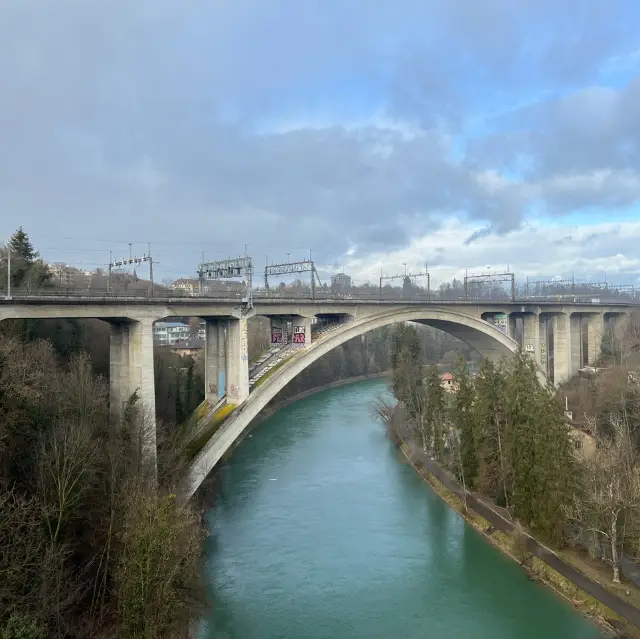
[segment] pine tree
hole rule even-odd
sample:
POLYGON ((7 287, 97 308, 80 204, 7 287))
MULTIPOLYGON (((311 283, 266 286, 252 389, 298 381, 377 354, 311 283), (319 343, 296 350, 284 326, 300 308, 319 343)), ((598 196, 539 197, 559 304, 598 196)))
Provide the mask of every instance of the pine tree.
POLYGON ((479 486, 481 491, 494 499, 502 506, 509 507, 508 486, 509 476, 504 393, 505 380, 503 371, 489 359, 485 358, 481 364, 480 370, 475 382, 476 400, 473 409, 479 455, 479 486))
POLYGON ((392 336, 391 362, 392 368, 392 389, 395 396, 398 400, 404 403, 411 418, 415 420, 420 414, 424 407, 424 391, 422 381, 422 358, 419 337, 416 330, 413 326, 403 324, 396 327, 392 336))
POLYGON ((535 467, 537 442, 536 437, 535 397, 539 389, 539 384, 530 358, 522 352, 518 352, 509 366, 505 389, 507 404, 507 421, 510 438, 510 464, 512 471, 511 503, 516 517, 529 526, 535 520, 536 510, 537 488, 534 484, 536 479, 535 467))
POLYGON ((454 370, 454 382, 456 386, 453 412, 455 425, 460 444, 460 459, 461 471, 464 475, 464 479, 467 487, 474 488, 477 482, 479 468, 478 455, 473 410, 475 392, 466 361, 461 357, 457 360, 454 370))
POLYGON ((21 226, 11 237, 8 244, 8 248, 11 253, 11 281, 13 287, 39 288, 51 278, 48 268, 42 261, 39 254, 35 249, 27 234, 21 226))
POLYGON ((23 261, 26 266, 31 266, 40 258, 39 254, 34 248, 26 232, 24 231, 21 225, 13 234, 9 241, 9 246, 13 259, 17 258, 23 261))
POLYGON ((440 374, 438 367, 434 364, 429 367, 426 378, 426 405, 425 426, 423 436, 423 442, 426 442, 426 448, 432 449, 438 459, 442 458, 444 450, 444 412, 445 404, 444 391, 440 374))
POLYGON ((544 537, 553 541, 561 541, 564 531, 565 519, 563 507, 572 494, 575 480, 575 460, 571 450, 570 437, 562 414, 549 390, 541 387, 537 379, 535 367, 528 355, 521 351, 516 354, 510 368, 506 385, 507 415, 511 437, 512 501, 513 510, 516 517, 537 531, 544 537))
POLYGON ((572 443, 566 422, 553 397, 541 388, 537 400, 537 410, 538 445, 536 457, 537 484, 539 488, 537 496, 535 526, 545 538, 557 543, 563 540, 566 525, 565 506, 573 494, 576 487, 576 460, 572 450, 572 443))

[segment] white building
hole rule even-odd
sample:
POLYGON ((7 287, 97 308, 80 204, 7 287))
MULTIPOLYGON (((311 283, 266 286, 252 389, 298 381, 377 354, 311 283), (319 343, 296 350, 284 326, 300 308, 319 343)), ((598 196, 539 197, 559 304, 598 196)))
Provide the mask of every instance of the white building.
POLYGON ((176 342, 189 340, 190 334, 190 329, 188 325, 181 322, 177 322, 159 321, 154 324, 153 333, 154 339, 159 345, 170 346, 174 345, 176 342))

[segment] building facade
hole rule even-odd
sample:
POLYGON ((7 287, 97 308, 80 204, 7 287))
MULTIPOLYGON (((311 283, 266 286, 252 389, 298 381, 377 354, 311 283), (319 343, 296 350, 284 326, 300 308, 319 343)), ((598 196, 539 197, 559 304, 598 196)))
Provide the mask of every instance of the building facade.
POLYGON ((196 295, 199 291, 199 281, 196 279, 181 278, 174 281, 171 287, 174 290, 180 292, 184 294, 192 295, 196 295))
POLYGON ((331 280, 331 288, 334 290, 345 290, 350 289, 352 285, 352 280, 350 276, 342 272, 332 275, 331 280))
POLYGON ((159 321, 154 324, 153 331, 154 339, 159 345, 166 346, 171 346, 181 341, 185 341, 189 339, 191 333, 189 325, 181 322, 177 322, 159 321))

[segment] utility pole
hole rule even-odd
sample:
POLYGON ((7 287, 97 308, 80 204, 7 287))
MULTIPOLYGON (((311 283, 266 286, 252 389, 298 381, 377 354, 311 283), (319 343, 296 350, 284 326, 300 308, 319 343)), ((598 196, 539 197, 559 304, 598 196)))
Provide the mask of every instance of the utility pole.
POLYGON ((7 288, 6 299, 11 301, 11 251, 10 244, 7 244, 7 260, 8 264, 7 271, 7 288))
POLYGON ((150 296, 153 297, 154 290, 153 269, 153 259, 151 255, 150 245, 150 241, 148 244, 149 270, 150 278, 150 296))
POLYGON ((432 301, 431 300, 430 277, 428 269, 428 263, 425 263, 425 272, 427 275, 427 297, 428 301, 432 301))
POLYGON ((111 293, 111 284, 112 268, 113 260, 112 255, 112 251, 110 251, 109 265, 108 270, 108 276, 107 289, 108 293, 111 293))

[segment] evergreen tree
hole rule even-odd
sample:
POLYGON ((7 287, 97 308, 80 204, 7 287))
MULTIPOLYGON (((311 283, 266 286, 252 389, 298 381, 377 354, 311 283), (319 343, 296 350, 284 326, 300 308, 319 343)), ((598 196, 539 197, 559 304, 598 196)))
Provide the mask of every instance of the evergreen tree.
POLYGON ((39 254, 35 249, 27 234, 21 226, 11 237, 8 244, 8 248, 11 254, 11 280, 12 286, 30 288, 36 288, 40 287, 48 281, 51 276, 47 267, 41 259, 39 254))
POLYGON ((437 365, 431 365, 428 370, 426 378, 426 405, 425 426, 423 438, 428 448, 434 451, 436 458, 442 459, 444 451, 444 438, 445 400, 440 373, 437 365))
POLYGON ((518 352, 511 363, 508 372, 505 389, 507 404, 507 420, 510 437, 510 465, 512 469, 512 479, 511 500, 515 515, 526 524, 531 525, 535 520, 538 489, 534 484, 536 475, 535 467, 537 442, 536 433, 535 397, 539 390, 539 384, 530 358, 522 352, 518 352))
POLYGON ((562 414, 549 390, 540 386, 534 364, 528 355, 519 350, 512 362, 505 387, 508 426, 511 438, 512 495, 511 499, 514 515, 549 540, 558 541, 562 540, 565 520, 562 507, 573 493, 575 460, 572 454, 569 433, 562 414))
POLYGON ((557 543, 563 541, 566 525, 565 506, 576 489, 577 467, 567 424, 553 397, 541 388, 538 393, 537 409, 538 447, 536 453, 536 481, 539 487, 535 525, 545 538, 557 543))
POLYGON ((454 417, 454 422, 460 444, 460 459, 461 471, 464 475, 464 479, 467 487, 472 488, 476 485, 479 471, 478 454, 473 411, 475 392, 467 364, 461 356, 457 361, 454 370, 454 382, 456 386, 453 411, 454 417))
POLYGON ((396 327, 392 336, 391 360, 392 370, 392 389, 396 398, 405 404, 410 417, 415 420, 424 409, 424 396, 422 380, 422 358, 419 337, 414 326, 403 324, 396 327))
POLYGON ((502 506, 509 507, 508 487, 509 475, 504 391, 505 381, 503 371, 488 358, 482 360, 479 373, 475 381, 476 399, 473 409, 476 428, 479 457, 479 487, 481 491, 494 499, 502 506))
POLYGON ((39 254, 33 246, 26 232, 24 231, 21 225, 13 234, 9 241, 9 247, 12 254, 12 258, 18 258, 22 260, 26 266, 31 266, 40 258, 39 254))

